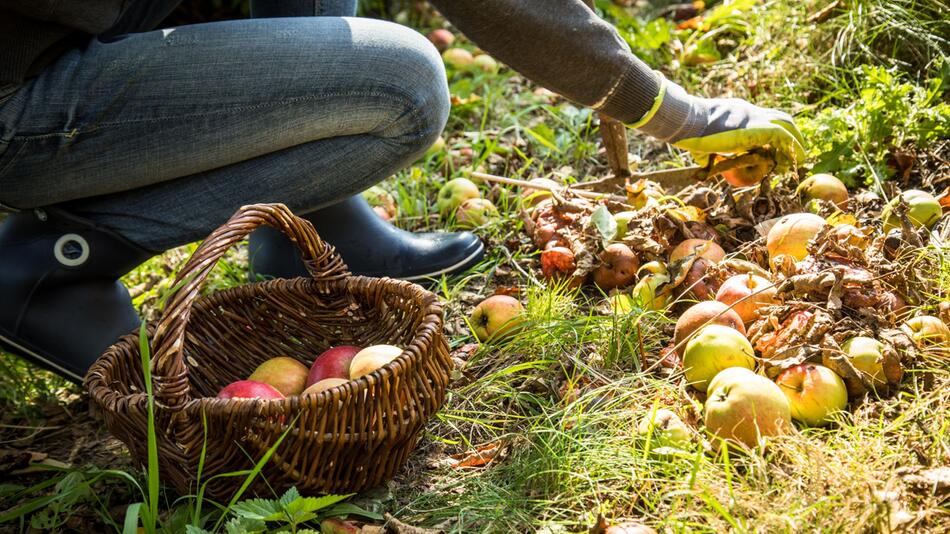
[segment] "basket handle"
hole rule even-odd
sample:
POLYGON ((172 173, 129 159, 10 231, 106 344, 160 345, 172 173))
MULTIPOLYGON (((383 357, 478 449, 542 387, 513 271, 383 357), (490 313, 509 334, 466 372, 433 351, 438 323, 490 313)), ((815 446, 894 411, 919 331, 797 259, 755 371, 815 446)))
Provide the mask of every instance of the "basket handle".
POLYGON ((248 236, 253 230, 265 224, 278 229, 294 242, 302 254, 307 270, 314 279, 322 281, 339 280, 351 275, 342 259, 331 245, 321 240, 311 223, 296 216, 284 204, 256 204, 242 207, 225 223, 214 231, 197 249, 176 277, 172 292, 168 298, 152 339, 152 373, 157 406, 175 412, 181 410, 190 398, 187 369, 183 356, 184 338, 193 304, 199 295, 199 290, 215 265, 231 247, 248 236))

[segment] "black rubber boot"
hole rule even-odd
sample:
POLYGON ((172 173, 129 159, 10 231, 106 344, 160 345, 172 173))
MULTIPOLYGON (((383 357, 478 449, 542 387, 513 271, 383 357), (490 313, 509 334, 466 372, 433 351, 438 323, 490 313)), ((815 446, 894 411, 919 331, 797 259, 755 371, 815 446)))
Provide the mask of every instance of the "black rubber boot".
MULTIPOLYGON (((477 264, 484 255, 484 247, 479 238, 469 232, 453 233, 438 232, 414 233, 402 230, 381 219, 361 196, 357 195, 334 205, 303 216, 311 222, 322 239, 333 245, 354 274, 377 277, 385 276, 407 280, 417 280, 465 270, 477 264)), ((307 275, 299 252, 287 238, 272 228, 262 227, 250 235, 249 251, 252 280, 275 278, 291 278, 307 275)))
POLYGON ((141 324, 127 290, 117 279, 155 254, 133 244, 111 231, 57 209, 16 212, 0 224, 0 346, 76 382, 81 382, 89 366, 119 337, 136 329, 141 324))

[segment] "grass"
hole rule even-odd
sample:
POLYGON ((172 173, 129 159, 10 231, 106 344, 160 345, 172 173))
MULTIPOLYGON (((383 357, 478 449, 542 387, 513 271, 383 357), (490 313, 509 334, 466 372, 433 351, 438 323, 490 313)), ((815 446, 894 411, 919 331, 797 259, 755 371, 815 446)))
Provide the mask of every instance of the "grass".
MULTIPOLYGON (((670 335, 672 319, 654 311, 606 315, 597 309, 601 295, 540 282, 535 251, 524 235, 516 191, 485 185, 483 190, 505 217, 477 230, 489 245, 486 260, 469 272, 436 280, 432 287, 446 302, 446 328, 453 350, 473 341, 466 319, 474 303, 500 288, 517 291, 527 310, 527 327, 510 339, 454 353, 463 360, 443 410, 428 424, 419 450, 392 487, 385 509, 406 523, 442 527, 448 532, 582 532, 602 513, 610 519, 641 518, 658 529, 673 532, 887 532, 894 531, 947 532, 950 510, 946 497, 911 486, 905 477, 924 468, 950 465, 950 370, 945 360, 931 359, 921 368, 909 370, 900 390, 888 398, 862 400, 830 429, 803 429, 771 445, 765 455, 716 454, 699 433, 683 453, 659 456, 634 430, 640 418, 656 405, 670 407, 691 425, 700 419, 701 403, 685 390, 681 376, 657 365, 657 352, 670 335), (449 467, 446 457, 497 442, 500 452, 485 467, 449 467)), ((605 0, 597 3, 640 56, 697 94, 737 96, 795 112, 812 145, 811 164, 840 148, 842 156, 827 160, 854 183, 888 183, 887 157, 893 145, 924 149, 946 137, 948 81, 946 8, 938 0, 846 1, 820 21, 808 19, 832 2, 737 1, 708 15, 700 32, 654 17, 657 8, 622 9, 605 0), (691 65, 688 57, 696 49, 719 57, 712 63, 691 65)), ((447 150, 425 157, 382 184, 398 199, 400 225, 413 230, 454 228, 434 212, 434 197, 441 184, 476 167, 515 178, 546 176, 571 181, 607 174, 594 113, 543 93, 507 68, 498 73, 449 72, 450 89, 458 99, 446 128, 447 150)), ((78 466, 55 473, 30 487, 5 488, 0 497, 5 504, 36 497, 36 510, 10 518, 24 528, 36 517, 62 522, 81 506, 92 507, 104 528, 123 530, 123 519, 135 516, 173 533, 191 527, 220 531, 228 523, 263 521, 242 515, 241 496, 228 503, 210 503, 198 493, 177 502, 158 486, 157 474, 78 466), (141 503, 118 517, 111 505, 141 503)), ((0 399, 11 420, 43 424, 42 407, 78 389, 13 357, 0 355, 0 399)), ((176 274, 196 245, 188 245, 151 260, 124 278, 144 316, 154 320, 176 274)), ((910 263, 927 267, 919 308, 932 314, 950 291, 950 254, 944 244, 931 244, 910 263)), ((685 154, 631 133, 630 150, 645 168, 687 164, 685 154)), ((246 251, 239 247, 222 260, 207 284, 207 291, 245 283, 246 251)), ((389 14, 425 28, 440 21, 399 9, 389 14)), ((270 527, 312 525, 296 516, 270 527)), ((368 0, 362 8, 388 11, 386 3, 368 0)), ((921 169, 924 179, 940 169, 921 169)))

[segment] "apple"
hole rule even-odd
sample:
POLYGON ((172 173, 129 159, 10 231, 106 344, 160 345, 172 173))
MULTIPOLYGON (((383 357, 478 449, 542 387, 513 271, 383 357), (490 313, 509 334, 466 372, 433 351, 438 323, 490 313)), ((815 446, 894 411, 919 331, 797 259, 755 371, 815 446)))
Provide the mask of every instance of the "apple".
POLYGON ((366 532, 361 526, 354 522, 338 518, 329 518, 321 520, 320 524, 320 534, 360 534, 366 532))
POLYGON ((355 355, 362 350, 362 347, 344 345, 330 348, 319 355, 314 361, 310 368, 305 385, 309 387, 322 380, 329 378, 348 378, 350 365, 355 355))
POLYGON ((827 223, 823 217, 809 213, 796 213, 783 216, 768 232, 766 245, 770 258, 773 259, 780 255, 791 255, 796 261, 800 261, 808 255, 807 246, 809 242, 827 223))
POLYGON ((624 315, 630 313, 636 307, 636 303, 632 296, 624 293, 617 293, 612 295, 611 295, 606 299, 604 307, 606 309, 606 313, 619 314, 624 315))
POLYGON ((476 306, 471 315, 470 321, 477 339, 482 342, 491 339, 500 339, 514 333, 523 321, 524 308, 518 300, 510 296, 504 295, 494 295, 484 300, 476 306))
POLYGON ((777 289, 771 281, 760 276, 749 273, 732 276, 724 282, 716 294, 716 300, 732 307, 740 317, 745 324, 750 324, 758 318, 762 307, 779 303, 776 297, 777 289))
POLYGON ((688 447, 691 441, 691 431, 674 412, 668 409, 657 408, 649 411, 640 421, 637 427, 637 435, 646 440, 649 436, 651 448, 664 447, 669 447, 682 449, 688 447))
POLYGON ((721 173, 724 180, 734 187, 747 187, 759 184, 772 168, 772 163, 765 159, 757 159, 757 161, 745 165, 741 165, 721 173))
POLYGON ((364 348, 354 356, 350 366, 349 375, 350 380, 354 380, 371 373, 390 363, 402 354, 403 349, 390 345, 381 344, 364 348))
POLYGON ((475 67, 486 73, 493 74, 498 72, 499 66, 496 60, 487 54, 483 54, 475 57, 473 63, 475 67))
POLYGON ((542 272, 545 277, 549 279, 557 277, 568 277, 572 275, 576 268, 575 258, 573 252, 569 248, 562 246, 553 246, 542 251, 541 256, 541 262, 542 272))
POLYGON ((269 359, 260 364, 248 378, 248 380, 261 382, 271 385, 285 396, 299 395, 305 388, 309 370, 306 365, 293 358, 282 356, 269 359))
POLYGON ((799 184, 797 191, 802 197, 805 203, 816 199, 823 200, 834 203, 839 209, 843 210, 847 209, 849 202, 849 194, 847 188, 843 182, 831 174, 824 173, 821 173, 810 176, 799 184))
POLYGON ((440 52, 443 51, 452 46, 455 40, 454 34, 445 29, 440 28, 432 31, 426 36, 440 52))
POLYGON ((474 56, 467 50, 460 48, 447 48, 442 55, 445 64, 459 70, 466 70, 474 64, 474 56))
POLYGON ((918 190, 906 190, 897 197, 893 198, 885 207, 882 213, 882 218, 884 222, 883 229, 885 233, 893 229, 901 229, 901 221, 893 212, 901 199, 908 206, 907 217, 913 226, 931 229, 942 216, 942 209, 938 200, 931 194, 918 190))
POLYGON ((884 369, 884 345, 876 339, 864 336, 857 336, 846 341, 841 347, 842 351, 848 358, 853 367, 862 374, 865 379, 870 383, 875 391, 881 388, 885 388, 888 384, 884 369))
POLYGON ((455 178, 443 185, 438 192, 436 206, 440 214, 445 217, 457 210, 459 206, 467 200, 481 197, 480 193, 477 185, 467 178, 455 178))
POLYGON ((722 370, 732 367, 742 367, 753 370, 755 366, 755 358, 752 346, 746 337, 736 329, 719 324, 709 324, 696 330, 686 344, 683 354, 683 365, 688 384, 700 391, 706 391, 710 381, 722 370))
POLYGON ((708 324, 718 324, 735 329, 745 337, 746 331, 742 319, 736 312, 727 305, 718 301, 704 301, 696 304, 687 309, 679 318, 676 323, 674 333, 674 344, 676 353, 682 357, 687 342, 695 331, 708 324))
POLYGON ((301 395, 319 394, 320 393, 351 381, 346 378, 325 378, 310 385, 303 391, 301 395))
POLYGON ((716 265, 708 259, 700 257, 694 260, 685 276, 681 287, 688 291, 698 300, 705 300, 714 299, 716 294, 721 286, 718 277, 712 275, 716 265))
POLYGON ((639 261, 636 255, 627 245, 620 243, 612 243, 606 247, 600 256, 600 263, 593 273, 594 284, 606 291, 618 287, 625 287, 631 284, 636 280, 639 261))
MULTIPOLYGON (((522 206, 530 208, 535 206, 544 200, 552 196, 550 191, 543 189, 536 189, 529 187, 524 187, 520 194, 522 201, 522 206)), ((560 184, 548 178, 533 178, 528 182, 551 189, 561 189, 560 184)))
POLYGON ((388 221, 394 219, 398 214, 398 208, 394 196, 380 186, 373 186, 361 193, 362 197, 366 200, 383 219, 388 221))
POLYGON ((682 260, 688 256, 693 255, 700 258, 705 258, 713 263, 717 263, 723 260, 725 256, 725 251, 718 244, 713 241, 700 239, 686 239, 680 243, 670 252, 669 259, 669 263, 674 263, 682 260))
POLYGON ((665 265, 656 261, 645 263, 638 271, 643 274, 631 292, 632 298, 642 309, 656 311, 664 309, 668 302, 669 294, 662 287, 670 282, 668 271, 665 265))
POLYGON ((776 377, 775 381, 787 398, 790 406, 792 418, 809 426, 820 426, 830 422, 832 413, 843 411, 847 407, 848 393, 845 383, 834 371, 824 366, 805 363, 793 366, 785 370, 776 377))
POLYGON ((490 221, 498 217, 499 213, 496 207, 491 201, 481 198, 473 198, 465 201, 459 206, 456 212, 456 222, 460 227, 467 228, 473 228, 487 224, 490 221))
POLYGON ((427 158, 439 153, 440 153, 445 149, 446 143, 445 139, 440 135, 436 140, 426 151, 424 155, 427 158))
POLYGON ((608 527, 604 530, 604 534, 656 534, 656 530, 639 522, 633 521, 635 522, 622 522, 608 527))
POLYGON ((637 217, 637 212, 633 211, 623 211, 615 214, 613 216, 617 226, 617 231, 616 235, 617 239, 622 239, 626 234, 628 230, 630 221, 637 217))
POLYGON ((721 372, 710 382, 708 395, 705 405, 705 422, 707 431, 718 439, 752 448, 764 445, 768 437, 783 435, 791 428, 791 409, 788 401, 780 387, 770 380, 746 368, 734 367, 721 372))
POLYGON ((228 399, 251 399, 258 398, 267 400, 280 399, 286 398, 283 394, 272 386, 262 382, 251 380, 240 380, 227 385, 217 394, 217 398, 228 399))
POLYGON ((911 332, 911 337, 918 346, 925 347, 938 345, 946 348, 950 341, 950 328, 939 318, 932 316, 919 316, 909 319, 905 324, 906 329, 911 332))

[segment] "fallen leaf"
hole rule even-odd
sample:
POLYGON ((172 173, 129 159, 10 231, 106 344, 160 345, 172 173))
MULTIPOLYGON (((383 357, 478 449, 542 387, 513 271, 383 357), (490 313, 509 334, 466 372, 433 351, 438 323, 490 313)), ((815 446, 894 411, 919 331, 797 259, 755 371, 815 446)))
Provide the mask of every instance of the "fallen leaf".
POLYGON ((450 456, 446 463, 452 468, 479 467, 486 465, 495 459, 495 458, 502 449, 501 442, 495 441, 479 447, 473 451, 457 454, 450 456))

